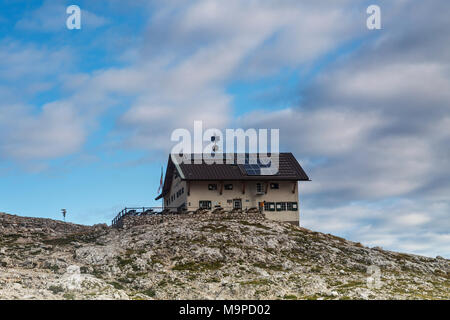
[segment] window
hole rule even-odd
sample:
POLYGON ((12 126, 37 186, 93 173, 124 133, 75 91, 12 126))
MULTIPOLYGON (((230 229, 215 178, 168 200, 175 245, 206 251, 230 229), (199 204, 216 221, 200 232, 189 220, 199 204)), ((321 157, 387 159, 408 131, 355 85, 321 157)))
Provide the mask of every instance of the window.
POLYGON ((270 186, 271 189, 279 189, 279 183, 271 183, 270 186))
POLYGON ((287 210, 292 211, 296 211, 298 210, 298 206, 297 202, 288 202, 287 205, 287 210))
POLYGON ((276 205, 276 211, 286 211, 289 204, 290 203, 282 202, 277 202, 276 205))
POLYGON ((285 207, 286 204, 283 202, 277 202, 276 205, 276 211, 282 211, 283 209, 283 203, 285 207))
POLYGON ((181 192, 181 194, 184 194, 184 187, 182 187, 181 192))
POLYGON ((211 209, 211 201, 199 201, 199 208, 202 209, 211 209))
POLYGON ((217 190, 217 184, 209 184, 208 186, 208 190, 217 190))
POLYGON ((264 210, 269 211, 275 211, 275 203, 271 202, 265 202, 264 205, 264 210))
POLYGON ((262 183, 257 183, 256 186, 256 193, 259 194, 264 194, 264 190, 263 185, 262 183))
POLYGON ((233 190, 233 184, 225 184, 224 186, 225 190, 233 190))

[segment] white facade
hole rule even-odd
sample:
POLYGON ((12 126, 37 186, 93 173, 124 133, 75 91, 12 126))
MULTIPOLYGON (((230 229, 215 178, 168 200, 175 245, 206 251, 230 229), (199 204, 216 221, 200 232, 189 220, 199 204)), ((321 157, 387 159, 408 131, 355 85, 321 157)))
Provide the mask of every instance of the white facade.
POLYGON ((164 198, 164 207, 173 211, 181 210, 183 207, 189 211, 194 211, 200 208, 213 210, 220 207, 226 210, 239 209, 247 209, 254 208, 261 209, 267 218, 273 220, 290 222, 297 225, 299 224, 298 181, 190 181, 184 181, 175 174, 172 183, 170 191, 164 198))

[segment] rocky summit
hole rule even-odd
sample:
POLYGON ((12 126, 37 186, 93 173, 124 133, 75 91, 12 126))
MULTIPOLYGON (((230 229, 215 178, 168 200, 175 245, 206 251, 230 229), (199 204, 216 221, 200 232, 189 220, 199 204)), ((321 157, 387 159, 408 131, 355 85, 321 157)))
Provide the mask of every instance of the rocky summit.
POLYGON ((174 219, 155 224, 139 225, 122 229, 111 228, 105 225, 85 226, 46 219, 28 218, 0 213, 0 299, 449 299, 449 260, 440 257, 431 258, 387 251, 377 248, 370 248, 332 235, 315 232, 289 224, 272 221, 240 218, 208 219, 174 219))

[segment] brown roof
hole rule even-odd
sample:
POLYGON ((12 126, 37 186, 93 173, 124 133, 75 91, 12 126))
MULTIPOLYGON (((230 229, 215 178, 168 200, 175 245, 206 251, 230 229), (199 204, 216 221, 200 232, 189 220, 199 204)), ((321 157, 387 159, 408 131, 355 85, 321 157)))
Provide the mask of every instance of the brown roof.
MULTIPOLYGON (((279 153, 279 160, 278 173, 274 175, 248 175, 242 164, 225 164, 225 160, 223 164, 207 164, 203 160, 201 164, 194 164, 194 159, 189 163, 182 163, 176 167, 169 155, 168 163, 162 193, 155 199, 157 200, 166 195, 170 190, 174 170, 177 170, 178 174, 183 180, 194 181, 210 181, 225 180, 230 181, 234 180, 243 181, 267 181, 272 180, 309 181, 309 178, 295 158, 291 153, 279 153)), ((235 159, 234 163, 237 163, 236 159, 240 156, 246 156, 243 154, 234 154, 235 159)))

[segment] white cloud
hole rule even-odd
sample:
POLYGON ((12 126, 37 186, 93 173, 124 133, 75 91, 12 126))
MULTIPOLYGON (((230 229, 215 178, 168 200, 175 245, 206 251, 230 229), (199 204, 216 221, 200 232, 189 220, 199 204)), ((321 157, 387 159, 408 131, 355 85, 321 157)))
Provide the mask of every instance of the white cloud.
POLYGON ((51 103, 44 106, 41 111, 37 116, 31 112, 31 109, 26 107, 9 105, 0 107, 1 112, 0 121, 0 153, 3 158, 10 158, 24 160, 44 159, 60 157, 71 154, 79 150, 85 139, 85 133, 81 119, 78 119, 73 106, 57 103, 51 103))
POLYGON ((410 213, 394 217, 393 219, 393 223, 397 223, 400 227, 405 226, 414 226, 423 224, 429 221, 430 221, 430 217, 426 215, 428 214, 422 213, 410 213))
MULTIPOLYGON (((11 40, 0 41, 0 66, 2 70, 0 74, 0 80, 8 81, 10 85, 13 81, 17 81, 22 79, 30 81, 33 80, 42 80, 49 76, 54 75, 59 72, 62 73, 72 65, 73 57, 67 47, 55 49, 51 49, 43 46, 41 47, 34 45, 11 40)), ((12 85, 10 89, 15 89, 12 85)))
POLYGON ((379 201, 368 203, 354 203, 330 208, 322 207, 311 207, 307 199, 303 201, 300 220, 302 226, 311 229, 342 236, 351 240, 360 242, 368 246, 380 246, 386 249, 432 256, 440 255, 450 257, 450 235, 448 231, 450 226, 447 212, 450 207, 450 202, 442 203, 441 207, 437 207, 432 203, 421 199, 415 200, 406 199, 390 201, 379 201))
MULTIPOLYGON (((232 98, 226 91, 226 85, 236 77, 262 75, 254 70, 261 70, 264 75, 285 66, 291 67, 310 62, 355 34, 354 12, 343 10, 341 5, 317 2, 314 6, 293 1, 281 5, 275 2, 221 1, 200 0, 184 4, 181 11, 179 2, 156 2, 149 11, 151 19, 142 46, 128 57, 129 66, 100 70, 87 74, 73 74, 62 72, 58 77, 64 81, 61 87, 69 91, 66 99, 54 103, 69 103, 77 108, 77 114, 85 123, 78 128, 90 128, 103 111, 121 101, 131 103, 129 110, 117 122, 117 133, 127 137, 121 146, 168 150, 170 133, 175 128, 191 126, 194 120, 203 120, 207 127, 222 127, 231 123, 232 98), (337 34, 346 35, 339 40, 337 34)), ((52 52, 51 63, 41 63, 48 53, 40 48, 31 48, 33 52, 27 52, 22 45, 14 54, 6 56, 12 69, 8 74, 22 79, 29 75, 37 78, 44 74, 55 75, 54 70, 65 69, 58 64, 64 53, 52 52)), ((42 6, 16 23, 16 28, 27 30, 55 31, 65 27, 65 6, 46 1, 42 6)), ((26 86, 35 92, 51 88, 51 81, 39 81, 26 86)), ((83 16, 98 26, 104 23, 103 18, 89 19, 90 12, 83 10, 83 16)), ((346 148, 346 142, 342 141, 336 148, 346 148)), ((25 138, 13 140, 17 143, 25 142, 25 138)), ((354 136, 354 132, 347 132, 348 137, 354 136)), ((14 153, 18 156, 25 153, 14 153)))
MULTIPOLYGON (((312 62, 318 56, 334 48, 358 32, 351 28, 358 22, 350 18, 356 13, 346 11, 336 4, 332 5, 318 2, 313 6, 294 1, 281 4, 271 1, 259 2, 237 1, 205 1, 193 1, 180 8, 178 3, 165 2, 157 4, 146 34, 145 46, 134 66, 120 71, 122 77, 114 75, 108 70, 92 81, 102 87, 113 82, 118 90, 133 88, 139 92, 135 102, 119 121, 119 128, 128 134, 126 145, 168 149, 170 132, 177 127, 191 127, 194 120, 203 120, 206 127, 223 127, 231 124, 232 97, 226 92, 226 85, 237 77, 256 77, 277 71, 286 66, 293 67, 312 62), (346 35, 338 39, 337 34, 346 35)), ((342 139, 339 145, 332 141, 336 149, 345 148, 354 142, 342 139)), ((350 127, 345 133, 347 137, 356 139, 354 129, 350 127)), ((350 116, 343 115, 337 125, 343 127, 350 116)))

